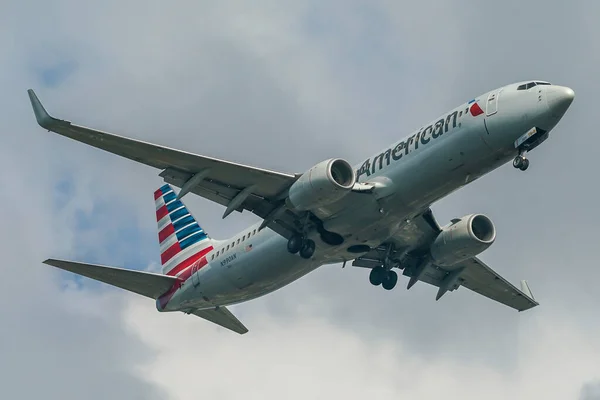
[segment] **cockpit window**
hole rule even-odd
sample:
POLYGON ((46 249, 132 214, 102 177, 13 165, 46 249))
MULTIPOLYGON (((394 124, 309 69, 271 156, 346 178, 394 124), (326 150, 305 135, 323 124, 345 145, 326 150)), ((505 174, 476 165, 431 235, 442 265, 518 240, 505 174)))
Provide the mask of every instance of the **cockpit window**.
POLYGON ((529 89, 538 85, 551 85, 551 84, 547 82, 543 82, 537 81, 539 82, 530 82, 526 84, 523 84, 517 87, 517 90, 525 90, 529 89))

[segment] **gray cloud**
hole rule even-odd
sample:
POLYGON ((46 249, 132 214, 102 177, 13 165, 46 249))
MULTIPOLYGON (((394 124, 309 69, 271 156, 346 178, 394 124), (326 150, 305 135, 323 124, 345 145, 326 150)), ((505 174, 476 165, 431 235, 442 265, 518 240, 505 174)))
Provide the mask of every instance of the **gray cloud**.
POLYGON ((596 382, 594 383, 587 383, 583 386, 580 397, 580 400, 596 400, 600 399, 600 383, 596 382))
MULTIPOLYGON (((567 6, 538 1, 490 5, 468 2, 398 4, 386 1, 285 4, 273 1, 198 3, 184 2, 173 8, 156 3, 106 2, 92 6, 66 0, 52 3, 12 2, 3 17, 0 107, 7 112, 3 160, 15 172, 3 174, 0 195, 13 205, 5 220, 30 229, 3 238, 7 274, 32 283, 34 296, 0 312, 9 349, 39 358, 37 371, 74 366, 70 380, 80 376, 80 391, 114 379, 111 392, 146 397, 156 389, 137 374, 139 364, 159 373, 149 375, 173 396, 192 397, 181 386, 193 379, 179 381, 169 373, 183 365, 191 371, 210 366, 223 372, 234 363, 237 376, 251 375, 257 383, 271 382, 268 376, 253 375, 253 361, 263 356, 275 366, 291 359, 300 370, 288 383, 306 386, 307 393, 327 385, 327 370, 340 369, 334 388, 348 385, 348 397, 358 397, 360 387, 376 381, 383 392, 428 397, 426 373, 453 378, 451 394, 475 380, 503 395, 517 379, 521 391, 559 398, 575 397, 582 378, 592 379, 597 371, 598 325, 594 242, 596 225, 595 150, 599 144, 593 122, 598 57, 596 6, 577 1, 567 6), (506 166, 433 206, 440 223, 471 212, 485 212, 495 221, 499 234, 496 244, 481 257, 513 282, 526 277, 542 306, 521 315, 462 289, 434 302, 435 290, 421 283, 407 292, 401 286, 389 293, 368 285, 367 271, 328 265, 280 291, 234 310, 252 329, 250 339, 217 334, 214 328, 180 315, 156 315, 153 305, 85 281, 76 289, 60 290, 65 277, 38 265, 47 256, 62 256, 142 269, 158 258, 151 193, 160 182, 155 171, 44 132, 35 125, 24 90, 33 85, 51 112, 83 124, 203 154, 290 172, 302 172, 321 159, 337 155, 356 162, 459 103, 494 87, 533 77, 573 86, 578 98, 549 141, 531 154, 532 166, 525 175, 506 166), (343 347, 328 358, 318 338, 334 342, 341 334, 343 347), (566 378, 543 382, 527 372, 528 366, 551 375, 560 373, 566 378), (361 381, 360 377, 390 367, 386 380, 361 381), (303 373, 319 362, 329 367, 319 376, 303 373), (67 194, 52 196, 60 182, 68 182, 67 194), (384 360, 368 355, 370 347, 390 355, 384 360), (100 372, 75 374, 94 367, 100 372), (57 364, 58 350, 67 359, 57 364), (285 349, 274 346, 285 338, 285 349), (345 363, 330 364, 338 356, 345 363)), ((243 213, 220 221, 221 207, 190 197, 186 201, 205 229, 216 237, 224 237, 256 219, 243 213)), ((64 374, 47 374, 48 392, 58 398, 67 382, 64 374)), ((22 381, 27 370, 0 363, 12 383, 22 381)), ((21 294, 9 280, 2 283, 6 300, 21 294)), ((225 397, 235 394, 223 388, 212 393, 225 397)), ((479 397, 476 388, 465 397, 479 397)), ((13 351, 6 360, 19 360, 13 351)))
MULTIPOLYGON (((136 365, 152 361, 152 351, 124 329, 120 322, 120 311, 124 306, 123 296, 105 295, 72 287, 62 288, 57 276, 39 263, 53 251, 73 253, 80 241, 70 235, 71 226, 65 226, 62 212, 54 215, 51 205, 52 189, 50 183, 55 177, 43 181, 44 172, 34 177, 23 171, 16 178, 10 174, 1 174, 0 185, 5 189, 0 192, 0 201, 6 206, 2 218, 5 227, 0 234, 3 252, 3 276, 0 285, 4 306, 1 312, 0 337, 0 373, 3 392, 12 397, 25 398, 98 398, 114 397, 151 399, 160 397, 160 390, 132 373, 136 365), (35 182, 35 187, 28 186, 26 178, 33 178, 28 182, 35 182)), ((0 153, 7 165, 19 165, 19 157, 2 149, 0 153)))

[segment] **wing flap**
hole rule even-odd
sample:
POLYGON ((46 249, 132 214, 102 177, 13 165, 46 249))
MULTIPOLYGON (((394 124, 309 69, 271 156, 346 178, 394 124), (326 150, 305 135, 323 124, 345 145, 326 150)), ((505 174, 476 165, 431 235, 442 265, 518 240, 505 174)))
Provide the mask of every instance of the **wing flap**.
POLYGON ((225 328, 240 334, 244 334, 248 332, 248 329, 225 307, 217 307, 219 308, 208 310, 197 310, 192 312, 192 314, 221 326, 225 328))
POLYGON ((81 263, 77 262, 53 259, 47 259, 44 263, 55 267, 115 286, 150 298, 155 299, 170 289, 174 283, 180 280, 176 277, 146 272, 99 265, 81 263))
MULTIPOLYGON (((230 187, 223 183, 217 182, 213 180, 204 180, 200 185, 196 185, 191 191, 193 193, 224 206, 228 205, 240 191, 230 187)), ((266 199, 255 194, 251 194, 245 200, 238 210, 245 209, 264 219, 276 208, 278 203, 266 199)), ((284 237, 289 238, 292 232, 296 231, 295 225, 297 220, 297 216, 289 210, 285 210, 285 212, 281 213, 270 223, 267 226, 279 234, 284 237)), ((180 188, 184 186, 186 181, 191 178, 191 174, 169 168, 163 171, 160 175, 166 182, 180 188)))

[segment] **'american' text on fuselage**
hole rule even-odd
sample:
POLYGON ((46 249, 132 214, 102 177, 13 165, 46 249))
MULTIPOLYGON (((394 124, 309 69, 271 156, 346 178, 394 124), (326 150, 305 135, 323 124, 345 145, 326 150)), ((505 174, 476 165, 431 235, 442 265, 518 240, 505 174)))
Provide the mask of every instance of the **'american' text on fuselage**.
POLYGON ((444 133, 449 131, 451 122, 454 129, 457 125, 457 119, 459 111, 458 110, 449 114, 444 118, 440 118, 436 123, 420 129, 416 135, 413 135, 404 140, 399 142, 394 148, 390 148, 376 156, 371 160, 370 158, 365 161, 357 172, 357 181, 364 174, 369 176, 384 167, 383 163, 385 158, 386 162, 386 166, 390 166, 391 160, 397 161, 401 159, 403 155, 408 155, 413 146, 415 151, 419 148, 419 144, 423 145, 427 145, 432 139, 436 139, 444 133))

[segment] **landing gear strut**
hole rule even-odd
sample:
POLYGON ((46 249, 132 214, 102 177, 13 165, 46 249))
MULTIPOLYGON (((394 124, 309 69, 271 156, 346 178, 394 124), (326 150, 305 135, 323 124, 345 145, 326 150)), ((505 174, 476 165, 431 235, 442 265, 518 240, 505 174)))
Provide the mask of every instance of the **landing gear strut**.
POLYGON ((513 161, 513 166, 518 169, 525 171, 529 166, 529 160, 521 153, 517 155, 513 161))
POLYGON ((391 270, 386 270, 383 266, 379 266, 372 269, 369 276, 370 283, 376 286, 381 285, 386 290, 390 290, 394 288, 398 280, 398 276, 396 272, 391 270))
POLYGON ((295 254, 299 252, 301 257, 306 259, 310 259, 313 255, 315 251, 315 241, 306 238, 298 234, 294 234, 288 241, 287 248, 290 253, 295 254))

